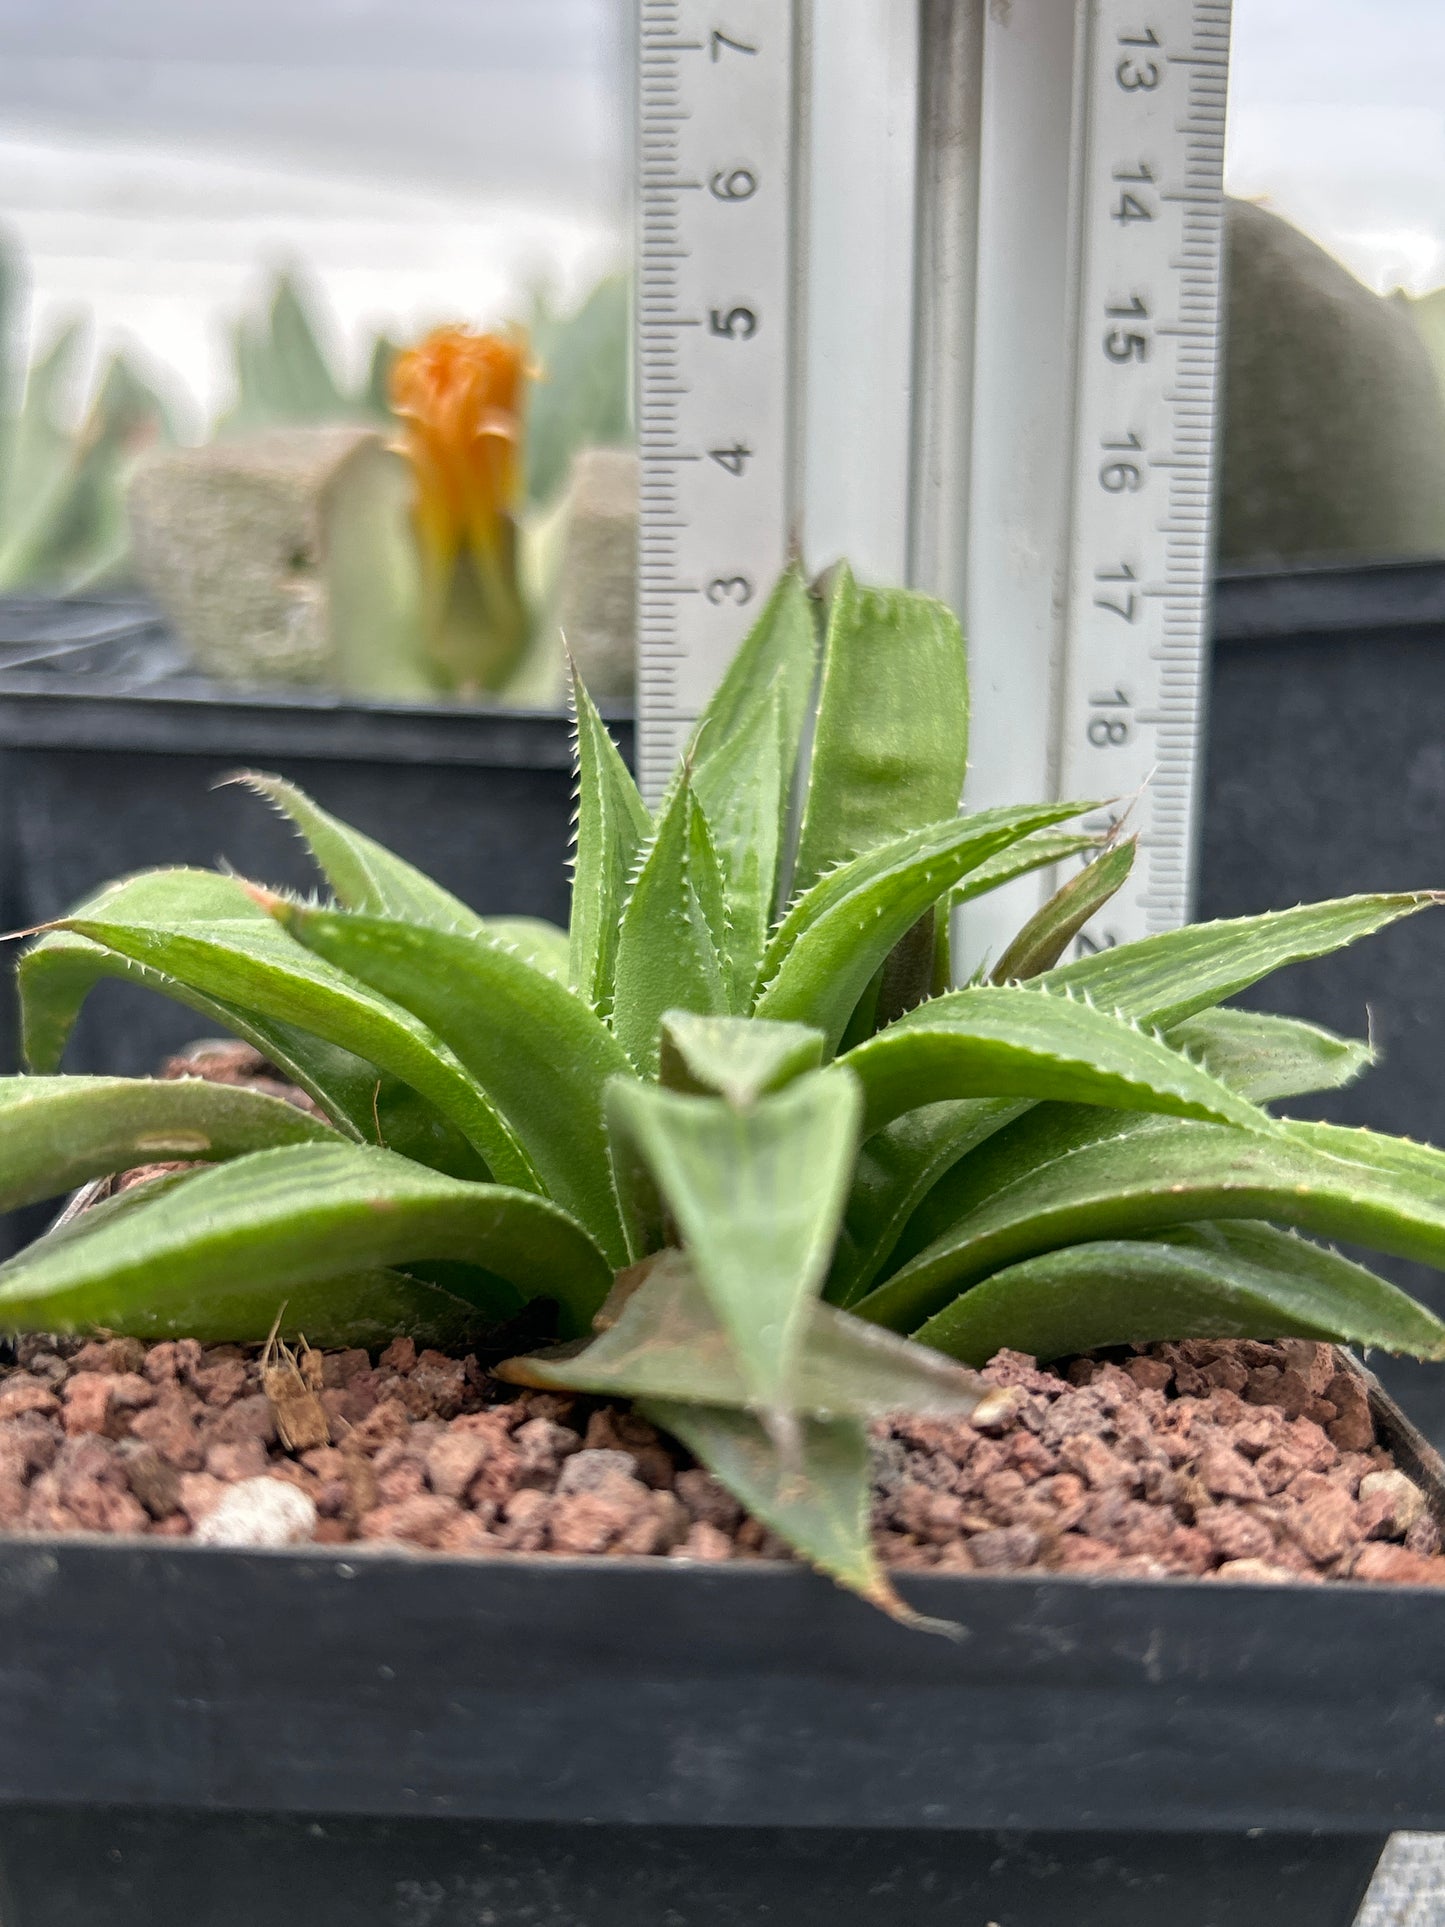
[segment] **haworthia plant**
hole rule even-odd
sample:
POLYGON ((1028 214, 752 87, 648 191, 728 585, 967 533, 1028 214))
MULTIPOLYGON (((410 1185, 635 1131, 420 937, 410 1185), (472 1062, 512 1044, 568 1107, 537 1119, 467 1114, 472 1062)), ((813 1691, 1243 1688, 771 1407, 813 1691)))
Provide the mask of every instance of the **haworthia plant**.
POLYGON ((1369 1046, 1296 1021, 1221 1007, 1275 969, 1334 950, 1434 903, 1431 893, 1366 896, 1185 929, 1066 963, 1073 937, 1127 875, 1133 853, 1070 825, 1089 801, 957 814, 967 728, 963 643, 948 612, 919 595, 862 589, 840 568, 822 600, 789 571, 743 642, 655 814, 647 809, 585 689, 576 687, 578 820, 571 928, 480 916, 275 776, 246 778, 306 840, 332 894, 308 903, 227 877, 177 868, 116 883, 41 935, 19 966, 29 1077, 0 1080, 0 1204, 39 1199, 88 1177, 162 1159, 188 1165, 84 1214, 0 1267, 0 1329, 79 1328, 259 1341, 284 1301, 314 1341, 371 1344, 396 1331, 464 1345, 540 1298, 553 1301, 561 1346, 501 1366, 511 1380, 633 1399, 823 1571, 897 1612, 868 1538, 869 1424, 899 1407, 959 1418, 992 1394, 974 1369, 1004 1345, 1046 1357, 1163 1337, 1308 1335, 1445 1359, 1445 1324, 1392 1286, 1301 1232, 1445 1264, 1445 1154, 1420 1145, 1276 1117, 1266 1105, 1348 1082, 1371 1062, 1369 1046), (153 987, 256 1045, 313 1099, 319 1118, 245 1091, 56 1074, 88 989, 116 974, 153 987), (980 981, 949 989, 944 912, 1032 870, 1071 872, 980 981))

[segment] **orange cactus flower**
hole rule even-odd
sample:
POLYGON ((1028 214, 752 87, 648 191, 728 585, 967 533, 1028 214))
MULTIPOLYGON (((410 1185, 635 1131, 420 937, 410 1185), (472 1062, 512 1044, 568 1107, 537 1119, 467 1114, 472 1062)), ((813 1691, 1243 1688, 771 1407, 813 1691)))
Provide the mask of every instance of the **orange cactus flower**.
POLYGON ((516 512, 523 496, 522 416, 529 369, 525 336, 484 334, 453 326, 438 328, 394 359, 389 396, 403 429, 399 448, 413 474, 413 522, 422 563, 426 652, 442 684, 463 693, 502 687, 525 653, 531 624, 518 578, 516 512))
POLYGON ((480 561, 494 559, 503 537, 503 518, 510 518, 522 495, 521 420, 529 368, 525 339, 518 333, 496 336, 449 325, 435 329, 416 346, 397 354, 390 377, 391 404, 404 425, 401 449, 410 462, 416 481, 415 514, 418 533, 435 564, 446 567, 465 546, 480 561))

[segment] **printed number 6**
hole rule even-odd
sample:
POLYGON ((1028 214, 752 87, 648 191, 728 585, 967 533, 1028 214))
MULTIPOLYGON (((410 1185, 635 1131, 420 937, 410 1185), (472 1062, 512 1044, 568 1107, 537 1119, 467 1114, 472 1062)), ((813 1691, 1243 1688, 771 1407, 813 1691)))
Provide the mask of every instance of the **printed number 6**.
POLYGON ((722 169, 712 175, 709 189, 717 199, 727 201, 741 201, 749 199, 755 193, 758 183, 755 174, 745 166, 738 166, 731 169, 722 169))

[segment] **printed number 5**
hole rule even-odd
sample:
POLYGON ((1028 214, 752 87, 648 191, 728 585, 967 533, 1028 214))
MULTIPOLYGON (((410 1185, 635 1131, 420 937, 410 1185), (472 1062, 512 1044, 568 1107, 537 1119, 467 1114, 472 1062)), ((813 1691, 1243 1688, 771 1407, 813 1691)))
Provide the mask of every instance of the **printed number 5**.
POLYGON ((750 338, 757 331, 757 316, 751 309, 743 306, 736 306, 725 312, 716 308, 710 310, 710 332, 714 335, 740 339, 750 338))

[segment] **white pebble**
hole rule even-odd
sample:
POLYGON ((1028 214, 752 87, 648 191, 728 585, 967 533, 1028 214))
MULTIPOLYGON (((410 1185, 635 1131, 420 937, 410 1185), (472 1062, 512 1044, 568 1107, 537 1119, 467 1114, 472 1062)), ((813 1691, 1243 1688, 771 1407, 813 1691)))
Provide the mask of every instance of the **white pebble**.
POLYGON ((234 1484, 195 1528, 193 1539, 202 1543, 235 1547, 280 1547, 312 1540, 319 1516, 312 1500, 292 1484, 265 1476, 256 1476, 234 1484))
POLYGON ((619 1475, 632 1479, 636 1474, 636 1463, 629 1454, 614 1449, 594 1448, 579 1451, 567 1459, 558 1477, 556 1489, 560 1495, 573 1495, 597 1490, 619 1475))
POLYGON ((1398 1468, 1367 1474, 1361 1481, 1359 1496, 1363 1501, 1383 1494, 1390 1506, 1389 1522, 1395 1536, 1402 1537, 1426 1509, 1427 1503, 1424 1493, 1398 1468))

